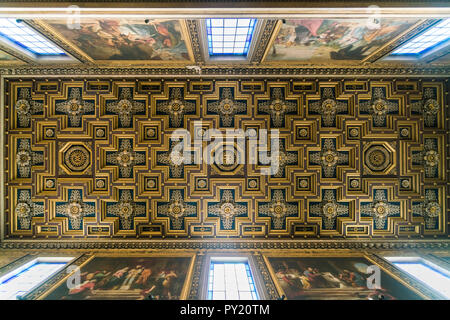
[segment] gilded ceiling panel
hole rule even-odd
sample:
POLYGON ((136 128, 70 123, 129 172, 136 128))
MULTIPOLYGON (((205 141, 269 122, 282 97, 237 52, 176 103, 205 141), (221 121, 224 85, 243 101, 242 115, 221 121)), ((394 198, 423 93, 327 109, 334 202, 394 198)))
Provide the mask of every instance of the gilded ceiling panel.
POLYGON ((5 80, 5 206, 7 238, 162 238, 237 237, 248 238, 359 237, 446 237, 448 206, 448 118, 445 98, 446 84, 444 80, 425 81, 409 79, 382 81, 334 79, 201 80, 195 79, 24 79, 5 80))

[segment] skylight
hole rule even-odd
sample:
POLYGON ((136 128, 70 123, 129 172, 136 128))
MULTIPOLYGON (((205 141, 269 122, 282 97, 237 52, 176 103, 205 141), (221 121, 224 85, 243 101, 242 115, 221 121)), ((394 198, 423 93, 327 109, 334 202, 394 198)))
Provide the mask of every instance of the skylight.
POLYGON ((211 261, 208 280, 208 291, 207 300, 258 300, 258 296, 251 271, 248 262, 249 261, 237 259, 217 258, 211 261))
POLYGON ((408 273, 417 279, 435 290, 439 292, 443 295, 448 299, 450 299, 450 272, 439 267, 424 259, 412 257, 387 257, 386 259, 388 260, 400 269, 408 273))
POLYGON ((46 39, 38 33, 23 22, 19 22, 15 19, 7 18, 0 18, 0 37, 8 40, 30 52, 39 56, 54 55, 66 55, 62 50, 46 39))
POLYGON ((256 22, 256 19, 206 19, 206 22, 209 56, 246 56, 248 53, 254 30, 256 22))
POLYGON ((445 19, 435 24, 429 28, 424 32, 410 40, 395 50, 390 54, 394 55, 419 55, 449 40, 450 38, 450 19, 445 19))
POLYGON ((50 277, 50 276, 55 274, 63 268, 69 261, 73 259, 72 257, 44 257, 42 258, 38 258, 30 262, 25 264, 20 267, 1 277, 0 278, 0 300, 15 300, 26 294, 50 277))

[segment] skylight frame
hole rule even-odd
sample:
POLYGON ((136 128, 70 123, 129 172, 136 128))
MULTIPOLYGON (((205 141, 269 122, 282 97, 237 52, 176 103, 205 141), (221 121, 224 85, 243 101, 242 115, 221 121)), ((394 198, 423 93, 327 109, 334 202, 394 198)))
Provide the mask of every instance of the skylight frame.
POLYGON ((57 257, 39 257, 28 262, 1 276, 0 279, 0 299, 14 300, 27 295, 29 293, 50 279, 62 270, 73 261, 74 257, 64 257, 61 256, 57 257), (52 268, 42 269, 37 272, 34 269, 34 274, 29 270, 31 270, 40 264, 55 266, 52 268), (19 285, 26 286, 21 288, 7 288, 17 281, 18 279, 19 285))
POLYGON ((388 56, 395 58, 407 57, 408 58, 422 58, 432 51, 442 49, 450 44, 450 18, 442 19, 437 22, 420 33, 416 35, 392 51, 388 56), (443 35, 439 34, 444 31, 443 35), (429 43, 429 45, 425 44, 429 43), (429 41, 422 41, 427 40, 429 41))
POLYGON ((450 299, 450 291, 448 287, 442 288, 442 281, 445 280, 447 284, 450 280, 450 271, 428 260, 421 257, 415 256, 411 257, 395 256, 384 257, 390 263, 403 272, 407 274, 422 284, 428 287, 446 299, 450 299), (418 265, 422 267, 428 275, 424 274, 418 275, 419 269, 413 265, 418 265), (430 273, 435 273, 435 278, 433 279, 428 277, 430 273), (434 284, 438 283, 437 287, 431 284, 434 282, 434 284), (444 279, 438 279, 439 277, 444 279))
POLYGON ((257 30, 258 19, 254 18, 205 18, 206 51, 210 58, 218 58, 222 59, 233 58, 248 58, 252 45, 252 41, 255 37, 257 30))
POLYGON ((236 300, 259 300, 260 296, 257 288, 255 275, 252 270, 249 259, 243 257, 213 257, 209 260, 206 282, 206 300, 225 300, 229 299, 236 300), (226 272, 230 272, 231 268, 235 277, 234 279, 226 278, 226 272), (223 276, 222 288, 220 285, 221 276, 223 276), (220 271, 221 270, 222 274, 218 275, 215 273, 220 271), (247 283, 242 279, 242 277, 246 279, 247 283), (216 271, 215 266, 219 267, 216 271), (240 274, 241 279, 238 278, 240 274))
POLYGON ((11 43, 25 52, 33 55, 39 58, 68 57, 67 53, 61 48, 55 44, 50 40, 26 24, 25 22, 10 18, 0 18, 0 39, 5 42, 11 43), (12 29, 14 33, 10 33, 12 29))

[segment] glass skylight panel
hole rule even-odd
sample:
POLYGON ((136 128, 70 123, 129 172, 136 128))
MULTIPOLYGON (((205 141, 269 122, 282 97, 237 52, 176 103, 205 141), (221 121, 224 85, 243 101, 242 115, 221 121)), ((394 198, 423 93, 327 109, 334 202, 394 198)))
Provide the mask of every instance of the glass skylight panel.
POLYGON ((450 38, 450 19, 445 19, 430 27, 421 34, 410 40, 395 50, 390 54, 394 55, 419 55, 449 40, 450 38))
POLYGON ((0 300, 15 300, 29 292, 35 287, 63 268, 69 261, 73 259, 72 257, 64 257, 60 258, 38 258, 14 270, 0 278, 0 300))
POLYGON ((387 257, 386 259, 388 260, 398 268, 404 271, 412 276, 435 290, 440 293, 448 299, 450 299, 450 272, 444 270, 436 266, 425 259, 417 258, 393 257, 387 257))
POLYGON ((210 56, 224 55, 247 56, 256 23, 256 19, 206 19, 207 36, 208 44, 208 48, 210 56))
POLYGON ((258 300, 256 289, 249 265, 247 261, 237 262, 222 260, 220 261, 211 261, 208 282, 208 300, 258 300))
POLYGON ((15 19, 7 18, 0 18, 0 37, 4 38, 12 42, 30 52, 35 54, 39 56, 50 55, 66 55, 65 52, 42 36, 23 22, 19 22, 15 19))

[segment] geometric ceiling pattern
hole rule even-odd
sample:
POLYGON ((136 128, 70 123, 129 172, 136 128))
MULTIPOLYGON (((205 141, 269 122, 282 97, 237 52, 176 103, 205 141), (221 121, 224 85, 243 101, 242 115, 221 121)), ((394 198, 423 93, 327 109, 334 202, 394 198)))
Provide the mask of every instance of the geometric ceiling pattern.
POLYGON ((446 81, 406 79, 389 80, 321 79, 191 79, 150 79, 132 78, 117 80, 102 78, 18 79, 10 78, 5 81, 4 151, 6 238, 63 238, 223 238, 370 238, 447 237, 448 203, 448 171, 449 117, 445 93, 448 89, 446 81), (214 135, 240 128, 246 133, 243 139, 217 140, 214 135), (202 155, 203 151, 222 161, 185 163, 185 159, 202 155), (190 146, 186 153, 179 152, 179 143, 172 139, 183 128, 188 129, 182 140, 190 146), (271 133, 268 146, 260 144, 265 129, 275 130, 271 133), (278 159, 276 168, 268 171, 267 159, 278 159))

